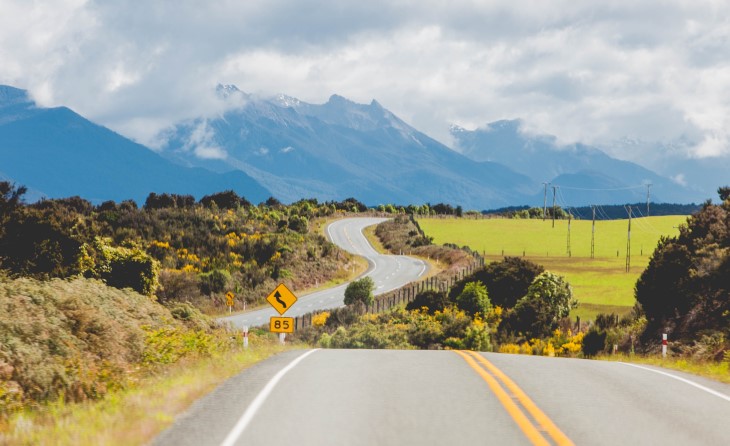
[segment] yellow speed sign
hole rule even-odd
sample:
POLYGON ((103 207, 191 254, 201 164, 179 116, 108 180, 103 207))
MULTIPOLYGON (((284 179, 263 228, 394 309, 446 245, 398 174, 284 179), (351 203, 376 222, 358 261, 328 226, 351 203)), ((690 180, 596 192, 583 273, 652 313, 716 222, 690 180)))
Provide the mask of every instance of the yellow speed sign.
POLYGON ((290 317, 270 317, 270 332, 277 333, 294 333, 294 318, 290 317))

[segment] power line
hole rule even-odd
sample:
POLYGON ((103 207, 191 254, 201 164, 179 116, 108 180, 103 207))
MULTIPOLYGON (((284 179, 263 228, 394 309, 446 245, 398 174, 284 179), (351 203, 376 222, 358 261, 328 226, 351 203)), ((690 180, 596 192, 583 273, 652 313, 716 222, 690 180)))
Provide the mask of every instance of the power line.
POLYGON ((630 270, 631 248, 631 231, 632 213, 632 209, 631 205, 626 207, 628 214, 628 232, 627 239, 626 262, 626 272, 628 273, 630 270))
POLYGON ((640 185, 623 187, 619 188, 583 188, 567 186, 559 185, 557 186, 564 189, 572 190, 589 191, 617 191, 637 189, 646 187, 645 183, 640 185))

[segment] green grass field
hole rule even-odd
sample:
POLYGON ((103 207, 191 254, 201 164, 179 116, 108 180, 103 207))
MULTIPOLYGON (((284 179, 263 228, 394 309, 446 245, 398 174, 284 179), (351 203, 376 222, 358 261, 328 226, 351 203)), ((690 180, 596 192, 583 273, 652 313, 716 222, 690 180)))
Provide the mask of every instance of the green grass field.
POLYGON ((661 235, 678 235, 678 226, 686 221, 687 216, 632 218, 630 272, 626 272, 626 260, 628 228, 628 220, 597 221, 595 225, 594 242, 595 258, 591 258, 592 221, 574 220, 570 222, 570 256, 568 252, 568 220, 557 220, 553 229, 551 221, 510 219, 445 219, 419 218, 418 223, 427 235, 432 236, 436 244, 453 243, 459 246, 466 246, 485 255, 488 261, 500 260, 504 256, 522 256, 543 266, 548 270, 564 276, 572 285, 575 296, 581 304, 571 315, 591 320, 597 313, 612 312, 623 314, 629 312, 635 301, 633 290, 636 281, 648 264, 649 259, 661 235))

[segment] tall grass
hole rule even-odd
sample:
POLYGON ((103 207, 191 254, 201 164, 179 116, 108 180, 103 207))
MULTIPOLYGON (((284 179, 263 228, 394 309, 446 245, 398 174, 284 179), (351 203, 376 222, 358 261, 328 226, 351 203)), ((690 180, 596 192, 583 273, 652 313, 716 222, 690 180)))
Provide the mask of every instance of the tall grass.
POLYGON ((240 350, 232 354, 217 354, 211 357, 190 359, 166 368, 163 372, 145 377, 132 387, 112 392, 103 400, 78 404, 67 404, 62 401, 51 403, 38 410, 18 412, 6 424, 5 429, 0 430, 0 443, 31 445, 43 444, 66 445, 94 444, 119 445, 147 444, 157 435, 172 424, 175 418, 187 409, 192 403, 212 390, 224 381, 253 364, 291 347, 281 347, 273 337, 250 335, 250 350, 240 350))

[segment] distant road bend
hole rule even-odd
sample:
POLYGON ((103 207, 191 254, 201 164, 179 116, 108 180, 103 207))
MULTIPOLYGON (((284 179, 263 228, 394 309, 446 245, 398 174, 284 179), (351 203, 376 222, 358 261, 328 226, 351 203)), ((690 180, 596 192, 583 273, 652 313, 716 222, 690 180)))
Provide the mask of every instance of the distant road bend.
MULTIPOLYGON (((369 268, 365 275, 371 277, 376 284, 375 295, 382 294, 400 287, 421 277, 428 270, 426 263, 418 259, 406 256, 380 254, 370 245, 362 232, 364 228, 386 221, 386 218, 346 218, 331 223, 327 228, 328 236, 332 242, 347 251, 366 258, 369 264, 369 268)), ((286 314, 287 317, 295 317, 311 312, 335 308, 343 306, 344 294, 347 283, 336 287, 306 295, 297 296, 298 300, 286 314)), ((267 324, 270 317, 279 315, 272 307, 261 309, 223 318, 221 320, 228 321, 238 327, 251 326, 257 326, 267 324)))

